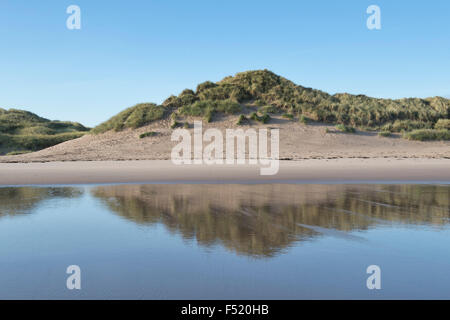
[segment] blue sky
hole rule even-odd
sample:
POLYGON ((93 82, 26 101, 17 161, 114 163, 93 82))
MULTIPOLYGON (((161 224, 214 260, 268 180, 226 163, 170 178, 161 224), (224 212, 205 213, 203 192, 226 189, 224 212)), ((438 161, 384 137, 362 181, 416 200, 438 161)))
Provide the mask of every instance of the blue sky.
POLYGON ((141 1, 61 0, 47 1, 1 0, 0 8, 0 107, 25 109, 51 119, 72 120, 93 126, 107 119, 125 108, 140 102, 161 102, 167 97, 206 80, 217 81, 228 75, 247 70, 267 68, 299 84, 333 93, 344 92, 391 98, 407 97, 450 96, 450 1, 378 1, 351 0, 341 1, 284 1, 242 0, 213 1, 141 1), (81 9, 81 30, 67 30, 66 25, 66 7, 76 3, 81 9), (370 30, 366 28, 367 6, 375 4, 381 8, 381 30, 370 30))

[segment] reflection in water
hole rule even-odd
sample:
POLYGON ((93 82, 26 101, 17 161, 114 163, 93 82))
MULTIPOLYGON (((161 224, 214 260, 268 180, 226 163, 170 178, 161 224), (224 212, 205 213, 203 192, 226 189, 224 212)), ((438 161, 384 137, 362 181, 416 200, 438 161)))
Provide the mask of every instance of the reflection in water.
POLYGON ((92 194, 100 199, 114 212, 139 224, 163 223, 170 231, 179 233, 186 239, 196 239, 201 245, 210 246, 219 243, 238 253, 256 257, 271 257, 298 241, 321 235, 344 237, 350 240, 360 240, 364 238, 348 233, 352 231, 365 230, 381 223, 424 224, 439 226, 449 223, 450 213, 450 187, 434 185, 301 185, 279 184, 245 185, 222 185, 137 185, 103 186, 92 188, 92 194))
POLYGON ((375 298, 450 299, 448 245, 450 234, 450 185, 303 185, 281 184, 239 185, 186 185, 133 185, 36 188, 0 188, 0 299, 305 299, 371 299, 375 298), (366 288, 368 265, 377 264, 382 268, 383 291, 375 292, 366 288), (75 292, 66 289, 66 269, 74 263, 82 268, 82 289, 75 292), (19 214, 30 214, 29 218, 18 218, 19 214))
POLYGON ((47 188, 25 187, 8 187, 6 188, 0 188, 0 217, 5 216, 12 216, 29 213, 42 201, 47 199, 64 198, 73 198, 81 196, 83 192, 82 189, 70 187, 55 187, 47 188))

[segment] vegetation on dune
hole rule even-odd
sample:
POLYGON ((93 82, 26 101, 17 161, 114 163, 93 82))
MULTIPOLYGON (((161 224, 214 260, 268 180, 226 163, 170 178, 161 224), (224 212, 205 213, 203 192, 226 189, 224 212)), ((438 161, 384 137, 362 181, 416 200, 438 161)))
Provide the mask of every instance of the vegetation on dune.
POLYGON ((397 132, 410 131, 418 129, 429 129, 433 127, 433 124, 430 122, 425 122, 414 120, 397 120, 392 123, 385 124, 382 128, 382 130, 392 132, 397 132))
POLYGON ((222 86, 221 92, 225 90, 228 94, 223 97, 231 99, 237 99, 238 103, 248 100, 257 100, 285 111, 292 111, 298 114, 304 114, 317 121, 339 123, 355 126, 377 126, 397 120, 416 120, 424 122, 434 122, 441 118, 448 118, 450 111, 450 101, 442 98, 416 99, 404 99, 398 100, 370 98, 362 95, 338 94, 332 96, 324 92, 300 86, 267 70, 238 73, 235 77, 228 77, 218 83, 217 87, 207 89, 202 93, 209 92, 211 97, 213 92, 218 92, 222 86))
POLYGON ((434 126, 434 129, 443 130, 450 130, 450 119, 439 119, 434 126))
POLYGON ((179 113, 183 115, 192 116, 201 116, 207 118, 211 118, 214 113, 219 112, 227 114, 235 114, 243 110, 240 104, 231 100, 216 101, 210 100, 205 100, 203 101, 197 101, 191 104, 183 106, 179 109, 179 113))
POLYGON ((84 132, 89 131, 89 129, 80 124, 75 122, 53 121, 40 117, 33 113, 24 110, 12 109, 7 110, 0 108, 0 133, 5 134, 17 135, 38 134, 55 134, 71 132, 84 132))
POLYGON ((389 137, 391 136, 391 132, 389 131, 382 131, 378 133, 378 136, 383 137, 389 137))
POLYGON ((239 125, 243 125, 248 123, 248 120, 246 116, 242 114, 241 114, 238 119, 237 123, 235 124, 239 125))
POLYGON ((148 137, 152 137, 157 135, 159 133, 152 131, 148 132, 146 132, 139 135, 139 138, 142 139, 148 137))
POLYGON ((287 119, 292 120, 294 119, 294 115, 290 113, 284 113, 282 116, 282 117, 287 119))
POLYGON ((12 151, 10 153, 9 151, 6 155, 8 156, 15 155, 20 155, 32 152, 30 151, 12 151))
POLYGON ((27 111, 14 109, 5 110, 0 108, 0 154, 7 154, 12 155, 25 153, 42 149, 73 139, 80 137, 90 130, 79 123, 72 122, 53 121, 40 117, 33 113, 27 111))
POLYGON ((92 132, 96 134, 105 132, 110 130, 119 131, 128 128, 137 128, 147 124, 153 121, 158 120, 163 118, 165 113, 165 108, 152 103, 141 103, 129 108, 125 110, 94 128, 92 132))
POLYGON ((307 124, 309 120, 306 116, 302 115, 300 115, 299 120, 299 122, 306 125, 307 124))
MULTIPOLYGON (((125 128, 134 128, 145 125, 152 121, 163 118, 166 112, 186 116, 203 117, 205 121, 212 122, 216 113, 235 114, 242 112, 244 106, 256 108, 257 112, 253 112, 249 118, 266 124, 270 119, 269 114, 280 114, 288 120, 298 116, 299 122, 305 124, 312 121, 341 125, 349 130, 343 132, 354 132, 350 128, 359 127, 365 130, 380 130, 384 132, 407 132, 419 129, 433 129, 449 130, 450 100, 438 97, 424 99, 414 98, 396 100, 372 98, 363 95, 339 94, 331 95, 322 91, 300 86, 267 70, 258 70, 239 73, 234 76, 227 77, 216 83, 209 81, 199 84, 195 90, 185 89, 177 96, 172 96, 167 99, 159 106, 152 104, 143 104, 135 106, 124 111, 94 129, 94 134, 111 130, 121 130, 125 128)), ((175 128, 181 124, 172 118, 171 127, 175 128)), ((245 119, 238 119, 237 124, 242 124, 245 119)))
POLYGON ((172 120, 170 128, 171 127, 173 129, 174 129, 181 126, 182 124, 179 122, 175 120, 172 120))
POLYGON ((448 130, 424 129, 417 129, 419 130, 414 130, 409 132, 405 132, 403 136, 408 139, 411 140, 427 141, 436 140, 450 140, 450 131, 448 130))
POLYGON ((261 113, 265 113, 278 114, 280 111, 280 109, 276 108, 278 107, 267 105, 259 108, 259 110, 261 113))
POLYGON ((0 145, 4 151, 7 151, 7 153, 14 152, 29 151, 35 151, 50 147, 60 143, 78 138, 84 135, 86 132, 68 132, 64 133, 50 135, 10 135, 0 134, 0 145))
POLYGON ((338 124, 337 126, 336 124, 336 129, 342 132, 347 133, 355 133, 356 131, 354 127, 348 126, 342 124, 338 124))
POLYGON ((270 121, 270 116, 266 113, 260 116, 255 112, 254 112, 250 115, 250 119, 266 124, 267 123, 270 121))
MULTIPOLYGON (((259 70, 239 73, 234 76, 229 76, 216 83, 208 81, 198 85, 195 91, 186 89, 178 96, 171 96, 162 105, 175 109, 180 109, 182 113, 193 116, 201 116, 210 121, 214 112, 224 112, 220 110, 215 110, 215 105, 224 101, 231 101, 237 104, 255 106, 260 114, 283 114, 290 118, 298 115, 300 123, 305 123, 309 120, 351 127, 358 127, 370 130, 381 130, 385 132, 406 132, 419 129, 442 129, 449 130, 448 124, 450 113, 450 100, 440 97, 421 99, 417 98, 393 99, 385 99, 373 98, 363 95, 339 94, 331 95, 322 91, 300 86, 267 70, 259 70)), ((258 119, 254 114, 251 118, 258 119)))

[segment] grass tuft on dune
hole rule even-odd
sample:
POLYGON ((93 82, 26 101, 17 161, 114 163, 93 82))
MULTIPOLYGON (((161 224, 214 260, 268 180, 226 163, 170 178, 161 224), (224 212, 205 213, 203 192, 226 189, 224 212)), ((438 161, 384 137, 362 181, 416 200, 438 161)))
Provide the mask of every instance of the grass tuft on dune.
POLYGON ((92 133, 97 134, 105 132, 110 130, 119 131, 127 128, 131 128, 135 129, 156 120, 162 119, 164 117, 165 111, 164 107, 151 103, 141 103, 127 109, 121 112, 115 116, 104 122, 91 130, 92 133))
POLYGON ((450 131, 448 130, 425 129, 417 129, 419 130, 414 130, 410 132, 405 132, 404 135, 405 138, 411 140, 425 141, 440 140, 444 141, 445 140, 450 140, 450 131))

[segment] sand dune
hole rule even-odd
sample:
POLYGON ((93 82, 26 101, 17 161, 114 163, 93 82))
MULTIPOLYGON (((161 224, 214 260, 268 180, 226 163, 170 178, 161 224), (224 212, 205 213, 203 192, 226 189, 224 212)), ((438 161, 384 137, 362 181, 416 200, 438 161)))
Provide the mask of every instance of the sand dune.
MULTIPOLYGON (((260 176, 260 165, 174 165, 170 160, 171 149, 178 143, 171 141, 172 130, 168 120, 160 121, 139 129, 85 136, 78 139, 69 141, 38 152, 22 155, 0 157, 0 185, 50 184, 123 183, 156 183, 160 182, 177 183, 187 183, 196 181, 223 182, 263 182, 292 181, 305 183, 328 182, 334 183, 351 182, 395 181, 410 182, 450 182, 450 142, 426 142, 410 141, 397 137, 378 137, 376 133, 358 132, 354 134, 339 133, 333 126, 319 125, 305 125, 283 119, 273 119, 268 125, 259 125, 253 128, 280 128, 280 155, 281 161, 279 171, 276 175, 260 176), (158 132, 157 136, 140 139, 138 135, 150 131, 158 132)), ((204 130, 214 127, 223 130, 236 127, 236 118, 231 116, 208 124, 204 123, 204 130)))
MULTIPOLYGON (((425 142, 405 140, 398 135, 391 137, 379 137, 376 132, 358 132, 354 134, 348 134, 337 131, 334 126, 317 124, 303 125, 297 122, 279 118, 275 118, 269 124, 252 126, 252 128, 280 128, 280 158, 292 160, 313 159, 364 158, 417 158, 450 159, 450 141, 425 142)), ((0 157, 0 162, 36 162, 59 161, 93 161, 116 160, 170 160, 170 153, 176 142, 171 142, 171 134, 173 130, 170 126, 169 120, 162 120, 135 130, 128 129, 121 132, 109 132, 98 135, 89 135, 73 140, 33 153, 22 155, 0 157), (157 136, 139 139, 140 134, 149 131, 159 132, 157 136)), ((210 123, 203 123, 204 129, 211 128, 217 128, 223 131, 227 128, 236 128, 237 116, 229 116, 210 123)), ((193 119, 189 119, 189 123, 193 124, 193 119)), ((243 130, 250 126, 242 126, 243 130)))

